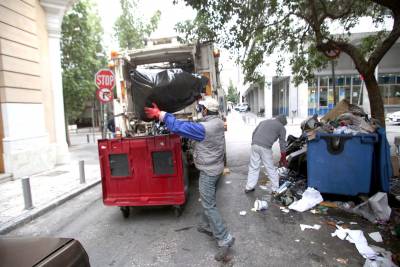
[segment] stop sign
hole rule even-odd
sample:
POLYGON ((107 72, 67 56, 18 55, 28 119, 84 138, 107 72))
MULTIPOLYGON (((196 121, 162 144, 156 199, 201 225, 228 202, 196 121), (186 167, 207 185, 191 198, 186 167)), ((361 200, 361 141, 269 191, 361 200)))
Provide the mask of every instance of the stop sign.
POLYGON ((96 85, 99 89, 106 88, 111 89, 114 87, 115 83, 115 79, 114 75, 112 71, 108 69, 100 69, 95 75, 95 81, 96 85))

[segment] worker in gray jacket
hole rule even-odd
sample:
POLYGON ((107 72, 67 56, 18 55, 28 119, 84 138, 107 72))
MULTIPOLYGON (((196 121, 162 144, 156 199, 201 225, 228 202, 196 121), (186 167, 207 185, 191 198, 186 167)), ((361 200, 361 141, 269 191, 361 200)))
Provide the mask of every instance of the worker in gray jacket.
POLYGON ((259 124, 253 132, 251 148, 251 153, 248 174, 247 182, 244 193, 253 192, 258 181, 261 162, 263 163, 272 185, 271 188, 272 192, 276 192, 279 187, 279 178, 276 167, 274 165, 273 159, 272 146, 279 137, 280 152, 281 151, 280 165, 287 166, 285 147, 286 149, 286 130, 284 126, 287 124, 286 115, 279 115, 275 118, 262 121, 259 124))
POLYGON ((225 141, 224 130, 224 123, 219 116, 218 112, 219 108, 219 103, 210 97, 206 97, 204 101, 199 102, 203 117, 200 122, 185 121, 176 119, 174 115, 160 110, 153 102, 153 108, 145 107, 145 112, 148 118, 155 119, 164 122, 166 126, 171 132, 195 141, 193 156, 196 168, 200 171, 199 180, 199 188, 201 203, 204 209, 203 217, 203 221, 198 227, 198 231, 215 237, 218 245, 221 249, 215 258, 218 260, 222 260, 228 248, 234 244, 235 239, 226 227, 220 214, 217 208, 216 197, 217 184, 222 174, 224 167, 225 141))

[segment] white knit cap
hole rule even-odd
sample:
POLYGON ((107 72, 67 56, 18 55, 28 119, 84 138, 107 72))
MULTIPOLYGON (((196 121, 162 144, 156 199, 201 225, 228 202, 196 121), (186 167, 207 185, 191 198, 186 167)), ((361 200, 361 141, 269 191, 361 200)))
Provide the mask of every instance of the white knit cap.
POLYGON ((205 99, 200 101, 199 100, 199 104, 203 105, 206 109, 212 112, 217 112, 219 109, 219 105, 218 101, 210 97, 205 97, 205 99))

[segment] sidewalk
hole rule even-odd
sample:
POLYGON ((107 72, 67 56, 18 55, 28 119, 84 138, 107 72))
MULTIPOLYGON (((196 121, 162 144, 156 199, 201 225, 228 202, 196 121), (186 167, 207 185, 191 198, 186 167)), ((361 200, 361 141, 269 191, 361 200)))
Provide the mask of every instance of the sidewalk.
MULTIPOLYGON (((0 234, 5 234, 14 229, 20 225, 28 222, 70 199, 90 188, 100 183, 100 169, 98 161, 97 144, 93 142, 93 136, 90 134, 90 143, 87 143, 87 139, 88 129, 70 134, 71 143, 70 152, 70 163, 57 166, 53 169, 34 175, 30 176, 30 182, 32 197, 33 209, 25 210, 21 179, 9 181, 0 184, 0 234), (79 165, 79 160, 84 160, 85 164, 85 177, 86 183, 80 184, 79 165)), ((95 137, 96 139, 100 137, 98 132, 95 137)))

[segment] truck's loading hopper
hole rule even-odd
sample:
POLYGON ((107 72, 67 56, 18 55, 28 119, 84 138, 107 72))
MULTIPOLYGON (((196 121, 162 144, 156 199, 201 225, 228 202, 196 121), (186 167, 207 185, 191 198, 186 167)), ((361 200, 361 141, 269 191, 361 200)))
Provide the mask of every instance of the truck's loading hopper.
POLYGON ((208 80, 206 77, 204 77, 186 72, 179 69, 169 69, 165 70, 155 69, 150 69, 148 70, 134 70, 130 72, 132 96, 136 114, 141 120, 148 121, 144 112, 144 107, 152 107, 152 103, 156 103, 160 109, 171 113, 176 112, 190 105, 204 93, 208 80))

